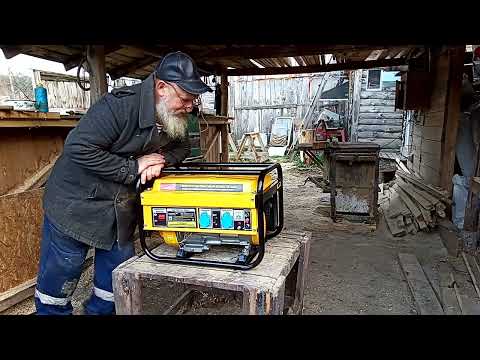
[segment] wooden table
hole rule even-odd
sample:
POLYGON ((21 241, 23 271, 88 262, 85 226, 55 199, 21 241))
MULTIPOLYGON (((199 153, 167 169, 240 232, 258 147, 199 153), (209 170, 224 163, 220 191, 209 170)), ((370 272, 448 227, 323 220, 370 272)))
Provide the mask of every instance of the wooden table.
MULTIPOLYGON (((143 290, 149 282, 161 283, 163 288, 173 283, 186 289, 203 289, 225 291, 240 294, 242 300, 241 313, 258 315, 289 314, 301 314, 303 310, 303 301, 309 258, 311 233, 299 231, 283 231, 281 234, 267 242, 264 259, 258 266, 251 270, 245 271, 195 266, 160 263, 150 259, 145 255, 132 258, 118 266, 113 272, 113 289, 117 314, 145 314, 143 290)), ((161 245, 153 250, 154 254, 174 256, 176 249, 161 245)), ((199 256, 225 260, 225 254, 222 250, 214 251, 217 247, 213 247, 210 251, 199 256)))
POLYGON ((302 143, 297 145, 296 148, 297 150, 302 151, 314 162, 318 165, 322 167, 322 164, 318 158, 316 156, 314 152, 318 151, 322 151, 325 150, 326 146, 326 142, 316 142, 312 143, 302 143))

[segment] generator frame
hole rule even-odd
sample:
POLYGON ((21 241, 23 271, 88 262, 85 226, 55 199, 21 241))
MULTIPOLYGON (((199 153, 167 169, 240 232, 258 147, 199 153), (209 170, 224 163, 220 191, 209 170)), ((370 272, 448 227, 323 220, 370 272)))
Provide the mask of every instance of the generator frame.
POLYGON ((209 267, 229 268, 239 270, 247 270, 252 269, 258 265, 262 261, 265 251, 265 244, 267 240, 274 237, 280 233, 283 228, 284 221, 283 200, 283 176, 282 169, 279 163, 243 163, 239 162, 225 163, 204 162, 196 163, 184 163, 174 167, 167 167, 162 170, 162 174, 189 174, 234 175, 255 175, 259 176, 255 196, 255 207, 258 212, 258 218, 263 220, 265 212, 264 206, 267 201, 277 195, 278 214, 278 218, 273 231, 267 231, 265 221, 258 221, 258 229, 259 245, 256 247, 252 247, 255 251, 248 258, 245 264, 201 259, 196 259, 161 256, 155 255, 148 247, 146 243, 146 236, 150 234, 153 230, 144 230, 144 220, 143 209, 141 203, 141 194, 149 185, 149 183, 142 185, 139 179, 136 186, 138 220, 140 243, 143 250, 148 257, 155 261, 174 264, 197 265, 209 267), (265 192, 264 188, 264 182, 265 176, 276 169, 277 172, 277 178, 265 192))

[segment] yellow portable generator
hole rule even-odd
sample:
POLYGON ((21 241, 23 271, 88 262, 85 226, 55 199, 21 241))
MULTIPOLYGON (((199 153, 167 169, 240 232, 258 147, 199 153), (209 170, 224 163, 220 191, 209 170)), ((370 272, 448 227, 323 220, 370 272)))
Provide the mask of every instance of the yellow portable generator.
POLYGON ((283 178, 280 164, 264 163, 186 163, 176 167, 170 167, 163 169, 161 177, 145 185, 137 184, 137 190, 139 209, 139 229, 141 245, 147 256, 157 261, 164 262, 230 268, 247 270, 257 266, 263 259, 266 241, 280 233, 283 227, 283 178), (212 245, 232 245, 240 247, 236 262, 225 262, 202 259, 192 259, 191 255, 208 251, 212 245), (176 257, 157 256, 148 249, 145 239, 153 232, 159 232, 166 244, 178 248, 176 257))

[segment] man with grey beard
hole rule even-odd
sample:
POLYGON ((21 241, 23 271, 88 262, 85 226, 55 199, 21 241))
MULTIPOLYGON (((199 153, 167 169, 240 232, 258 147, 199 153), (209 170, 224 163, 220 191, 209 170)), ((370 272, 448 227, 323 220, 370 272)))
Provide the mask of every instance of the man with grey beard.
POLYGON ((199 95, 211 89, 201 80, 194 62, 189 56, 181 52, 174 52, 166 55, 157 66, 154 72, 140 84, 113 90, 94 103, 66 139, 62 155, 55 164, 47 183, 43 200, 44 220, 40 254, 40 261, 35 296, 37 314, 67 315, 72 313, 71 298, 79 279, 88 249, 95 248, 94 278, 92 295, 84 306, 85 314, 115 314, 112 286, 112 271, 121 263, 134 255, 133 237, 136 224, 136 207, 135 186, 138 179, 143 183, 158 177, 164 167, 182 162, 190 153, 187 125, 188 114, 199 101, 199 95))

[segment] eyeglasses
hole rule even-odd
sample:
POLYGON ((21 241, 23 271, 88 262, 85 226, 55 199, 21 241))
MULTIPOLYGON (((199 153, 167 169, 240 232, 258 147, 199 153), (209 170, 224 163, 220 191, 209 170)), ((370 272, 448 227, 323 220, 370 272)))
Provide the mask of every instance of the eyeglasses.
POLYGON ((181 101, 183 106, 186 107, 191 103, 194 106, 198 106, 202 103, 201 102, 200 96, 196 96, 192 99, 188 99, 182 98, 181 94, 178 93, 175 86, 174 87, 171 83, 165 82, 173 88, 177 96, 180 100, 181 101))

